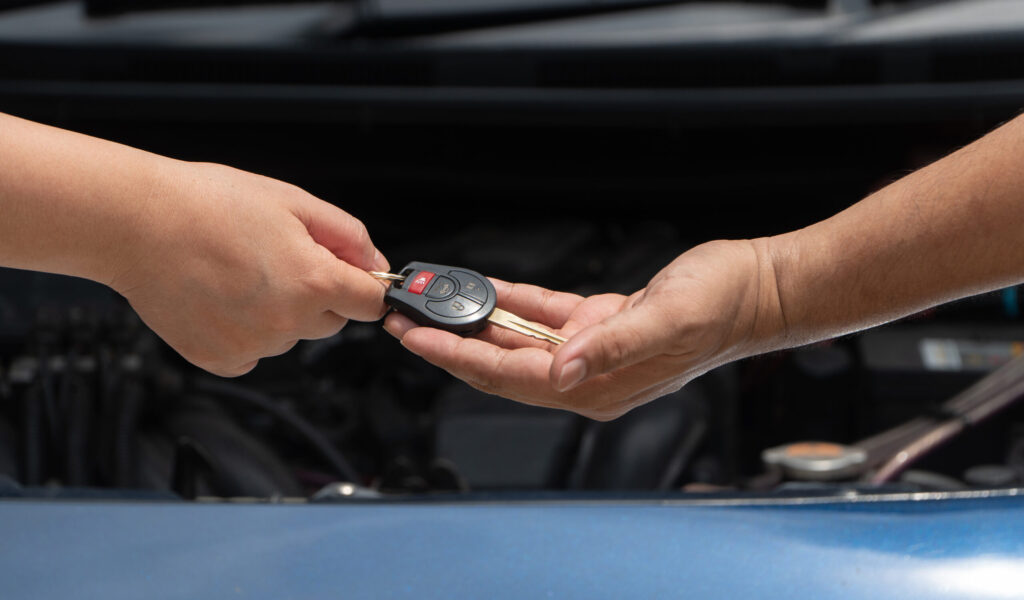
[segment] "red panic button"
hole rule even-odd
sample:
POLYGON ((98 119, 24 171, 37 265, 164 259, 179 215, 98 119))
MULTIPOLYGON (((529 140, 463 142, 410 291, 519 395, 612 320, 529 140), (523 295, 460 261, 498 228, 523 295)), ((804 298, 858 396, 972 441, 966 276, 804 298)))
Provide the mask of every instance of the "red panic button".
POLYGON ((408 288, 408 292, 420 295, 435 275, 434 273, 425 271, 420 271, 412 281, 408 288))

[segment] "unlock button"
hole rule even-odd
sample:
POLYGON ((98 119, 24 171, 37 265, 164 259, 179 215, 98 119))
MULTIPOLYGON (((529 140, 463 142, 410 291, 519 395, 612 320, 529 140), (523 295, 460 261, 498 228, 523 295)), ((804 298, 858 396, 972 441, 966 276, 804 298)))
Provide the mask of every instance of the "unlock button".
POLYGON ((441 316, 456 318, 470 315, 476 312, 482 308, 482 304, 478 303, 463 296, 456 296, 448 300, 440 301, 431 301, 426 303, 426 308, 432 312, 441 316))
POLYGON ((487 286, 479 278, 472 274, 463 271, 453 270, 448 273, 460 283, 460 294, 482 303, 487 302, 488 298, 488 293, 487 286))

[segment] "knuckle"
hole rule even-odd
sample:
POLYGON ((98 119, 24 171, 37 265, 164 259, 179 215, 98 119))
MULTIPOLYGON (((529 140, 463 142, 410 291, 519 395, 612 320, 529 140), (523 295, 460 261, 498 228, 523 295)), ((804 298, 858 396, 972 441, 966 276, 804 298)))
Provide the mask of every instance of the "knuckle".
POLYGON ((554 290, 544 288, 541 292, 541 297, 539 301, 539 309, 542 313, 546 309, 550 302, 553 298, 555 294, 554 290))
POLYGON ((337 279, 334 274, 325 268, 317 268, 307 273, 303 282, 309 293, 316 297, 320 297, 330 295, 337 289, 338 285, 337 279))
POLYGON ((362 221, 354 217, 350 217, 354 222, 354 229, 355 227, 354 235, 360 243, 369 244, 370 242, 370 236, 368 230, 362 221))
POLYGON ((275 180, 282 184, 285 191, 298 198, 305 200, 313 199, 314 197, 307 191, 301 187, 292 183, 279 180, 275 180))
POLYGON ((370 253, 370 258, 372 258, 373 247, 368 229, 362 221, 345 213, 349 223, 350 231, 348 232, 349 238, 349 242, 355 246, 361 248, 370 253))

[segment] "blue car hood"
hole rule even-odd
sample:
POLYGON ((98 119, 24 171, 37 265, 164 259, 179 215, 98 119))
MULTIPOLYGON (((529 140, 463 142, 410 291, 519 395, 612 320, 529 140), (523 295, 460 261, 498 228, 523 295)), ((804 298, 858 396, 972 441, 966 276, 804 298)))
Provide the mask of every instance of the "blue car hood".
POLYGON ((409 598, 805 598, 1024 597, 1024 495, 1012 490, 1000 492, 764 501, 666 501, 414 502, 313 505, 77 502, 16 500, 0 502, 0 595, 6 599, 70 598, 409 598))

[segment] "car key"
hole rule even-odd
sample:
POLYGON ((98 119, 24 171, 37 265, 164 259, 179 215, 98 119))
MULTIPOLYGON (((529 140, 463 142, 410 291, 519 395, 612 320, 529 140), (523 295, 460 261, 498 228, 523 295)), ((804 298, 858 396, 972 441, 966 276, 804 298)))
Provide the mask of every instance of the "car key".
POLYGON ((376 278, 393 282, 385 296, 385 303, 420 325, 433 327, 460 334, 469 334, 481 331, 488 322, 519 333, 556 344, 564 343, 565 339, 537 325, 496 307, 496 291, 488 279, 477 272, 468 269, 420 262, 411 262, 397 274, 381 272, 369 272, 376 278))

